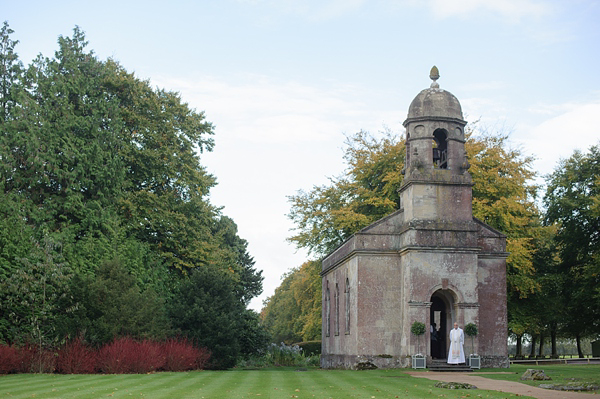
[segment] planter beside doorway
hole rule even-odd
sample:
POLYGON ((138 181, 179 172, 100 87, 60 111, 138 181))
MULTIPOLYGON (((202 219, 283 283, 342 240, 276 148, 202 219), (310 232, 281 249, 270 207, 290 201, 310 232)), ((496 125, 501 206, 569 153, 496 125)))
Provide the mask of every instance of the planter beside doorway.
POLYGON ((415 369, 425 369, 426 367, 426 360, 425 356, 420 354, 415 354, 417 355, 412 355, 412 368, 415 369))
POLYGON ((481 360, 479 355, 475 354, 471 354, 466 360, 467 360, 467 364, 470 368, 475 369, 480 369, 481 367, 481 360))

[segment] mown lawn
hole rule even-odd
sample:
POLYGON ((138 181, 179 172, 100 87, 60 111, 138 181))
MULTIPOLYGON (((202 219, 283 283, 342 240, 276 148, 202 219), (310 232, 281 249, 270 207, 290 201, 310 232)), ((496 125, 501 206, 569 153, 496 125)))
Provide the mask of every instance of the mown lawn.
MULTIPOLYGON (((507 393, 479 390, 450 390, 434 388, 435 381, 411 377, 400 370, 346 371, 310 369, 306 371, 297 371, 291 368, 279 369, 216 371, 208 371, 135 375, 42 375, 28 374, 0 376, 0 398, 178 398, 365 398, 507 398, 507 393)), ((581 374, 580 369, 600 376, 600 366, 562 366, 569 370, 567 379, 581 374)), ((517 374, 496 374, 489 377, 508 379, 518 378, 517 374)), ((560 366, 546 367, 548 374, 553 369, 560 366)), ((518 366, 510 371, 519 372, 522 367, 518 366)))
POLYGON ((569 384, 567 383, 578 384, 585 383, 593 385, 600 386, 600 365, 595 365, 590 365, 524 365, 512 365, 509 370, 513 374, 478 374, 487 378, 493 379, 515 381, 538 387, 541 384, 569 384), (545 374, 553 380, 547 381, 521 381, 519 377, 528 369, 539 369, 544 370, 545 374))

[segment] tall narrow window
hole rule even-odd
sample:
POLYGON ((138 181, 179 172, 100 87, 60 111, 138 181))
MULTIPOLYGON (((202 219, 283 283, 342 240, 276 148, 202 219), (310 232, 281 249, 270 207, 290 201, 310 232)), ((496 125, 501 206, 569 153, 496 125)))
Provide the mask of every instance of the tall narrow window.
POLYGON ((326 336, 329 337, 330 335, 330 294, 329 285, 327 281, 327 286, 325 296, 325 316, 326 314, 325 321, 326 325, 325 328, 326 336))
POLYGON ((335 335, 339 335, 339 287, 337 283, 336 283, 334 296, 335 302, 335 335))
POLYGON ((408 168, 408 165, 410 165, 410 135, 408 131, 407 131, 406 135, 405 154, 405 168, 408 168))
POLYGON ((346 278, 345 295, 345 332, 346 334, 350 334, 350 289, 349 280, 350 279, 346 278))

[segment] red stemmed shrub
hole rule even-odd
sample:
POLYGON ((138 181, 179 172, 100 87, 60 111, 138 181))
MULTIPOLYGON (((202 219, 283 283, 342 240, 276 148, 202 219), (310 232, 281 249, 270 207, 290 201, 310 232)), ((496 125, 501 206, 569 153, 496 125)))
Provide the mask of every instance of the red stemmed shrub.
POLYGON ((169 339, 162 344, 161 348, 165 360, 162 369, 166 371, 182 371, 198 369, 203 369, 210 357, 210 352, 203 348, 197 348, 185 339, 169 339))
POLYGON ((16 372, 21 373, 53 373, 56 369, 56 361, 53 351, 42 349, 36 346, 29 344, 18 348, 18 366, 16 372))
POLYGON ((160 344, 149 340, 137 341, 129 337, 117 338, 112 342, 102 347, 98 353, 97 369, 101 372, 114 374, 131 373, 145 373, 155 371, 163 365, 164 359, 160 352, 160 344))
POLYGON ((18 349, 13 346, 4 345, 0 345, 0 374, 6 374, 13 373, 18 371, 20 367, 20 353, 18 349))
POLYGON ((148 340, 137 341, 129 337, 122 337, 96 350, 85 345, 81 338, 69 341, 56 352, 45 350, 40 351, 36 346, 28 345, 21 347, 0 345, 0 374, 17 373, 40 373, 57 372, 67 374, 83 374, 96 372, 113 374, 136 373, 146 373, 159 370, 168 371, 184 371, 204 368, 212 354, 206 348, 198 348, 186 339, 170 339, 161 343, 148 340))
POLYGON ((96 368, 97 352, 85 345, 80 337, 76 339, 68 342, 58 351, 57 366, 57 370, 59 373, 72 374, 86 374, 93 373, 96 368))
POLYGON ((145 373, 155 371, 162 368, 165 360, 161 350, 161 345, 160 343, 148 340, 145 340, 138 342, 137 356, 131 358, 131 362, 129 372, 134 373, 145 373))

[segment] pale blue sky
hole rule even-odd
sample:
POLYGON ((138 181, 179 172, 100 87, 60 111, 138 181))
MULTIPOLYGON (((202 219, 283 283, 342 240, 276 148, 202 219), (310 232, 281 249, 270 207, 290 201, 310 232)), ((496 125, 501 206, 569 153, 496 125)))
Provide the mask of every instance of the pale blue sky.
POLYGON ((327 182, 327 178, 343 172, 342 153, 344 135, 363 129, 376 132, 387 126, 400 135, 409 104, 419 91, 429 86, 428 71, 434 63, 440 70, 440 86, 458 96, 468 121, 479 119, 483 125, 511 130, 512 143, 538 159, 534 167, 542 174, 550 173, 560 157, 568 157, 576 147, 583 150, 599 142, 596 118, 600 117, 600 27, 600 1, 590 0, 318 0, 126 1, 0 1, 0 19, 8 21, 20 43, 16 50, 26 64, 36 55, 53 56, 58 36, 70 36, 76 24, 85 32, 90 46, 101 59, 113 57, 130 71, 160 87, 181 92, 183 98, 216 125, 215 152, 203 156, 203 163, 219 182, 210 199, 237 222, 241 236, 249 241, 249 251, 265 274, 265 293, 251 304, 257 310, 279 283, 281 274, 307 259, 285 241, 292 226, 285 216, 290 207, 285 197, 327 182))

